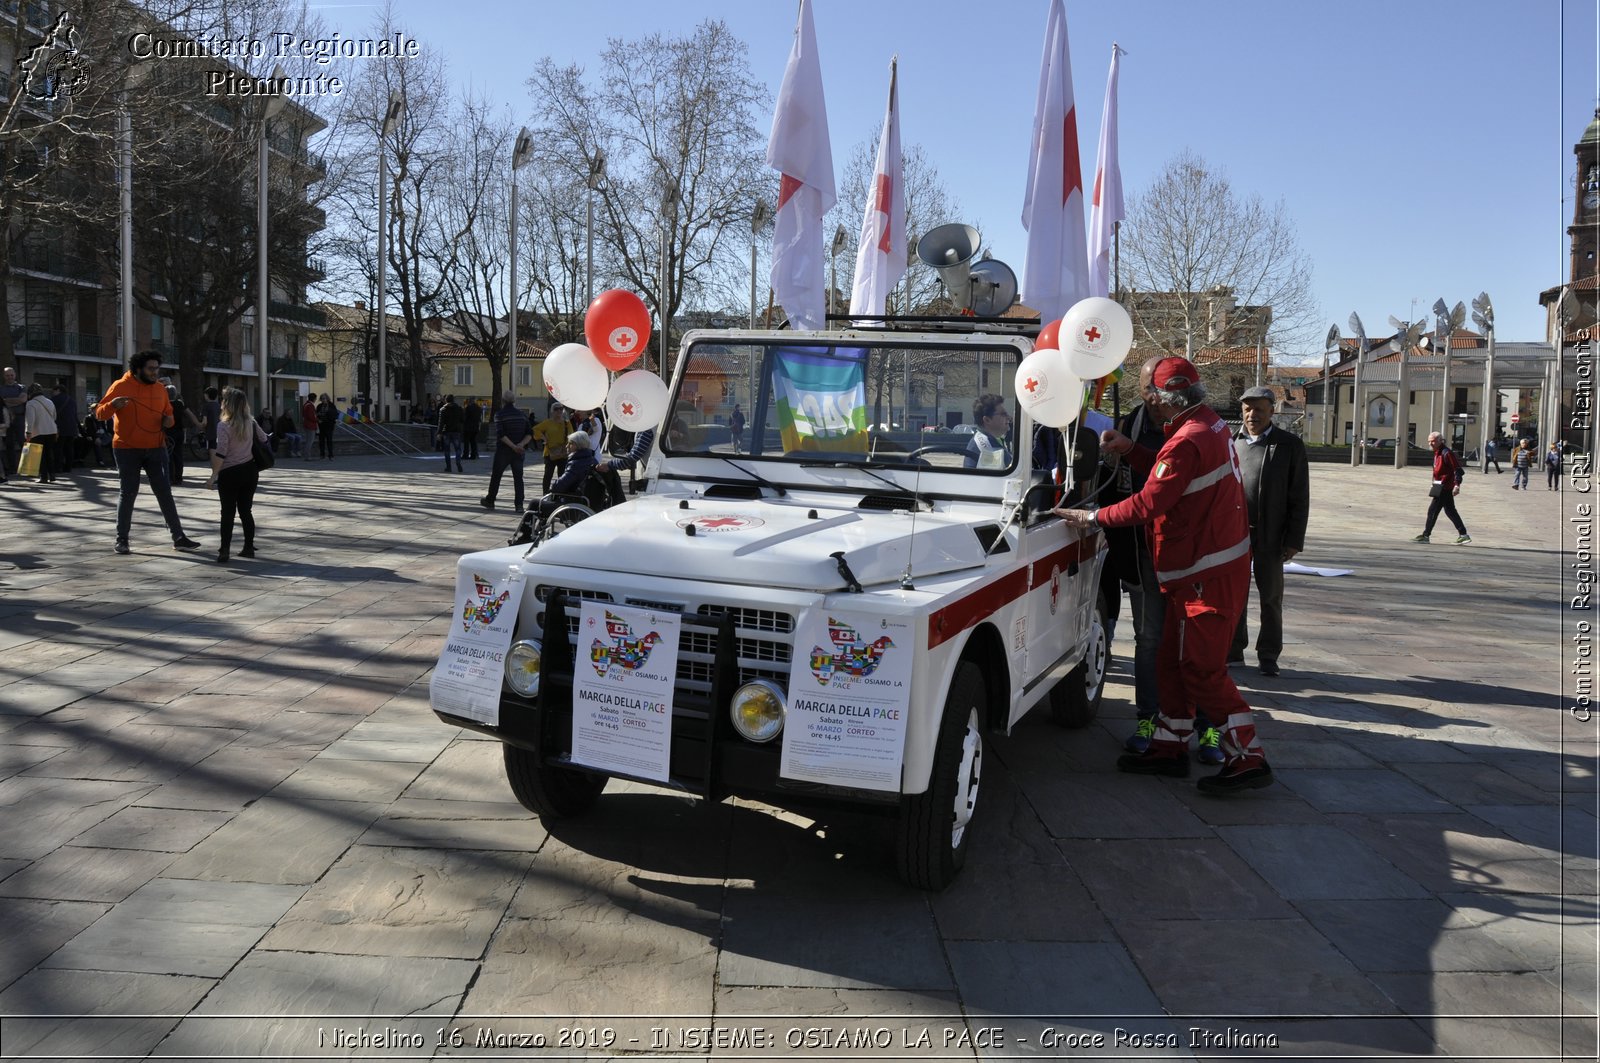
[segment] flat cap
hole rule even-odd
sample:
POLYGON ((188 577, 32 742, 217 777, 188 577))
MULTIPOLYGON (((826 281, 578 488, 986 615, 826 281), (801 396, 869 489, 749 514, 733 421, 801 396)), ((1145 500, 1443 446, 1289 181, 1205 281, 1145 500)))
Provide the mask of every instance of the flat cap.
POLYGON ((1271 388, 1263 386, 1249 388, 1241 394, 1241 401, 1245 401, 1255 399, 1267 399, 1276 402, 1276 396, 1271 388))

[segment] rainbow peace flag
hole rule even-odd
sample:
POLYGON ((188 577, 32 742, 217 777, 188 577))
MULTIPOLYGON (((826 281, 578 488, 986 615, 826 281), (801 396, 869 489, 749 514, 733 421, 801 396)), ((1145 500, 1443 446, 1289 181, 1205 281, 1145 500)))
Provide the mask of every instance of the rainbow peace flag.
POLYGON ((868 452, 869 443, 867 431, 866 356, 863 350, 811 350, 786 349, 773 352, 773 382, 778 424, 785 451, 868 452))

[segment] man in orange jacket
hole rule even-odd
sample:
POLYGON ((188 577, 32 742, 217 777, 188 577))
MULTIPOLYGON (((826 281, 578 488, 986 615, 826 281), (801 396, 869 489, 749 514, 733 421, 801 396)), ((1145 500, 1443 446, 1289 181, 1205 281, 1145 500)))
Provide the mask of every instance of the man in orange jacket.
POLYGON ((1159 707, 1155 736, 1145 753, 1124 755, 1117 763, 1120 771, 1182 777, 1190 771, 1187 750, 1198 710, 1210 726, 1220 730, 1225 762, 1219 774, 1199 779, 1199 791, 1216 796, 1269 785, 1274 779, 1256 735, 1251 712, 1227 672, 1226 657, 1247 598, 1250 567, 1250 530, 1238 462, 1227 426, 1203 401, 1206 393, 1196 368, 1184 357, 1164 357, 1154 368, 1147 400, 1154 415, 1164 422, 1165 444, 1154 454, 1113 430, 1102 434, 1103 448, 1126 456, 1137 472, 1149 471, 1144 487, 1130 498, 1099 509, 1055 509, 1069 526, 1093 530, 1151 524, 1155 575, 1165 599, 1164 629, 1157 660, 1159 707))
POLYGON ((160 354, 146 350, 129 358, 129 372, 112 384, 94 410, 100 420, 114 420, 113 457, 119 473, 120 491, 114 550, 119 554, 130 554, 129 538, 133 509, 139 489, 141 471, 147 474, 176 549, 198 549, 199 543, 185 536, 168 481, 168 458, 165 430, 174 424, 173 409, 165 387, 159 380, 160 354))

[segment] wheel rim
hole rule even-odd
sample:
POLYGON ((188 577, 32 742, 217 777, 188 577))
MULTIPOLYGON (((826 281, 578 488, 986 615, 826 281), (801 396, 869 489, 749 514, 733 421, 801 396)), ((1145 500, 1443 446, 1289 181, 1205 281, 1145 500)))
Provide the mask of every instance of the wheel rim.
POLYGON ((1097 609, 1092 617, 1089 645, 1085 658, 1085 689, 1086 699, 1091 703, 1095 702, 1105 678, 1108 654, 1108 647, 1104 624, 1097 609))
POLYGON ((977 709, 970 710, 963 739, 961 760, 957 770, 953 828, 951 834, 951 849, 960 848, 966 830, 973 816, 978 798, 982 764, 983 746, 977 709))

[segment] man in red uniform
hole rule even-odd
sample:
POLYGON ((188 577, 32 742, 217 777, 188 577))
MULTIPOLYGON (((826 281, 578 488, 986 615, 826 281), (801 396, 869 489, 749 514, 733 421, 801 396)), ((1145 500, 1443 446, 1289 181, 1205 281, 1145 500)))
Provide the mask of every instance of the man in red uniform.
POLYGON ((1147 401, 1153 414, 1164 422, 1165 444, 1154 454, 1114 430, 1103 433, 1102 448, 1124 455, 1136 471, 1148 473, 1144 487, 1130 498, 1103 508, 1055 510, 1070 526, 1091 529, 1151 524, 1154 568, 1167 607, 1157 663, 1160 709, 1154 738, 1145 753, 1120 756, 1117 768, 1130 773, 1188 776, 1188 747, 1197 711, 1223 732, 1224 766, 1218 774, 1198 781, 1202 793, 1223 794, 1269 785, 1273 777, 1257 739, 1250 709, 1227 672, 1226 660, 1236 625, 1247 601, 1250 566, 1250 531, 1239 469, 1227 425, 1204 403, 1205 390, 1195 366, 1183 357, 1168 357, 1156 364, 1147 401))

